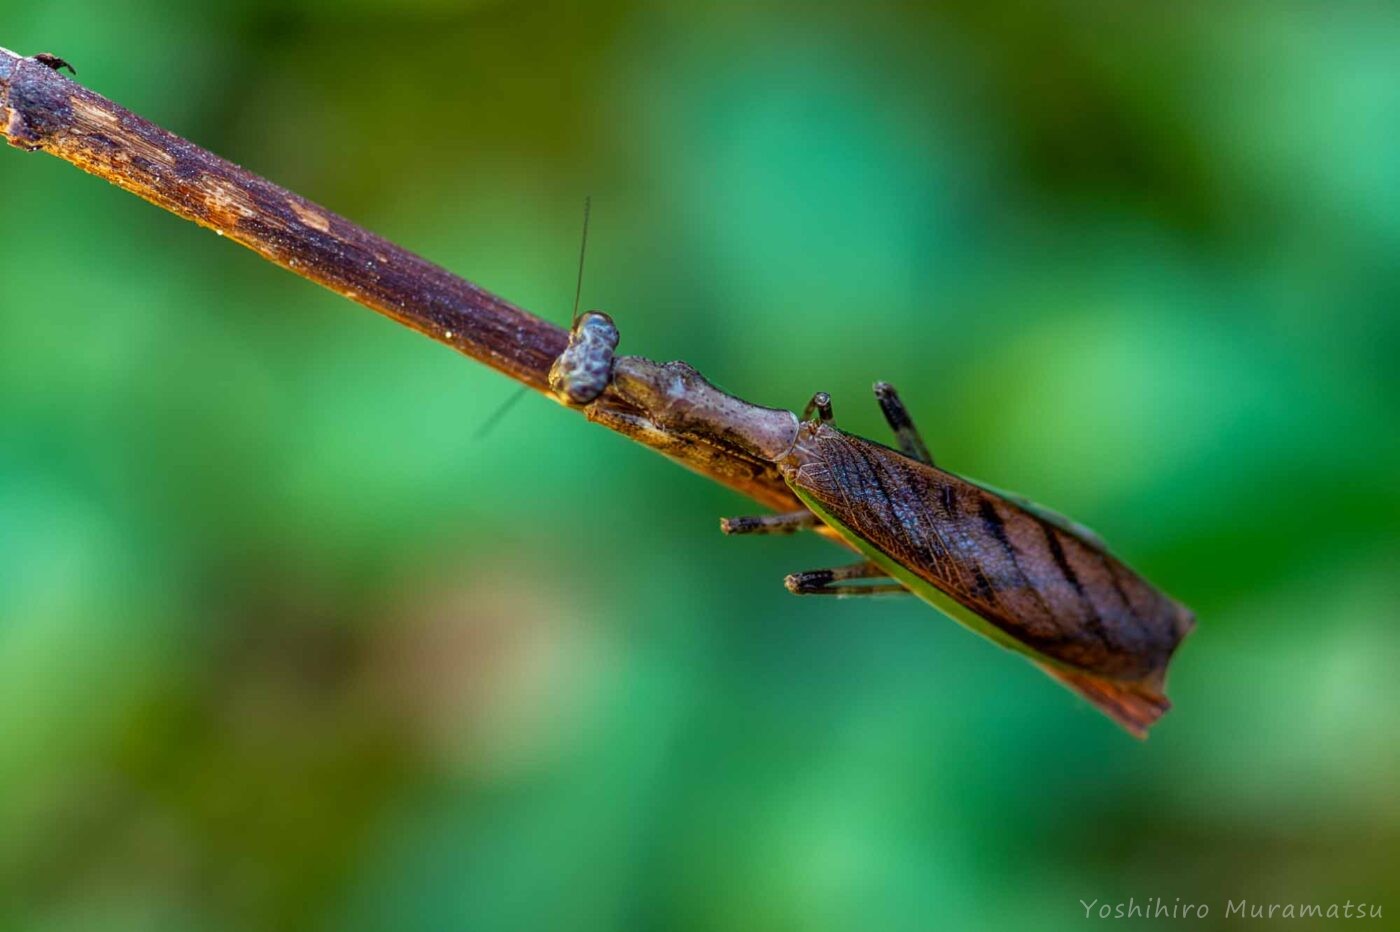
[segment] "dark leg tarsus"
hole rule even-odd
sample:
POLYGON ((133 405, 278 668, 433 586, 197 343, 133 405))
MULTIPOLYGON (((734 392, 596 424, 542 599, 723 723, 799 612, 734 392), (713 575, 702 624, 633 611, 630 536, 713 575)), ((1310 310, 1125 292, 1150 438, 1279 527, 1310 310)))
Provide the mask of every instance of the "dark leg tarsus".
POLYGON ((76 76, 76 71, 70 63, 63 59, 50 53, 40 53, 33 56, 33 59, 45 65, 54 71, 58 71, 65 68, 76 76))
POLYGON ((934 460, 893 386, 884 382, 877 382, 874 386, 874 392, 887 421, 894 432, 901 451, 908 457, 931 466, 935 465, 934 460))
POLYGON ((804 410, 802 417, 804 421, 810 418, 815 410, 821 422, 828 423, 832 421, 833 415, 830 395, 825 392, 817 392, 808 403, 804 410))
POLYGON ((908 590, 904 586, 891 581, 877 584, 837 585, 832 584, 855 579, 888 579, 884 570, 874 563, 869 561, 828 569, 802 572, 788 575, 783 582, 789 591, 797 595, 826 595, 839 597, 862 596, 886 594, 907 594, 908 590))
POLYGON ((815 513, 804 511, 758 516, 744 516, 721 519, 721 532, 729 535, 752 534, 788 534, 815 527, 819 523, 815 513))

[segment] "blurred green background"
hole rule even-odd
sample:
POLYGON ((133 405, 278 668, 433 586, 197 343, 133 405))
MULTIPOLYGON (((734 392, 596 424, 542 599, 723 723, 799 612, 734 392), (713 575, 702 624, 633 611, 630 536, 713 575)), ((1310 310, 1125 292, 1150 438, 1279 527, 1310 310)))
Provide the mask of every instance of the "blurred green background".
POLYGON ((44 155, 0 154, 0 926, 16 929, 612 930, 1076 929, 1086 924, 1081 900, 1206 903, 1221 929, 1227 901, 1383 903, 1390 928, 1400 912, 1400 440, 1400 11, 1392 4, 1183 4, 1169 14, 1096 2, 796 5, 482 2, 5 0, 0 45, 71 58, 85 84, 558 322, 570 313, 582 197, 595 198, 584 302, 619 319, 625 351, 686 360, 746 399, 792 407, 829 390, 844 427, 885 439, 870 382, 898 384, 942 463, 1044 501, 1099 530, 1132 565, 1197 611, 1200 623, 1173 666, 1173 710, 1145 744, 1133 741, 1047 677, 913 600, 794 600, 781 576, 847 559, 821 539, 723 539, 717 517, 751 510, 746 501, 533 396, 483 439, 477 428, 515 389, 506 379, 44 155))

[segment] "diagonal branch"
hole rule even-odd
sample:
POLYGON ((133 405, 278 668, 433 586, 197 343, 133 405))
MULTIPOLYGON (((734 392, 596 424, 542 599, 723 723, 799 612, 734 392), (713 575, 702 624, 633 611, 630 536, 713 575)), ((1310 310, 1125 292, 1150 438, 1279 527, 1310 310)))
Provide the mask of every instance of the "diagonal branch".
MULTIPOLYGON (((22 57, 0 47, 0 130, 12 146, 52 154, 182 217, 219 232, 273 262, 484 363, 535 390, 548 394, 548 368, 566 345, 568 332, 323 208, 161 128, 58 73, 51 61, 22 57)), ((663 427, 610 390, 585 410, 589 419, 637 440, 688 467, 779 511, 802 507, 773 467, 723 439, 684 434, 663 427)))

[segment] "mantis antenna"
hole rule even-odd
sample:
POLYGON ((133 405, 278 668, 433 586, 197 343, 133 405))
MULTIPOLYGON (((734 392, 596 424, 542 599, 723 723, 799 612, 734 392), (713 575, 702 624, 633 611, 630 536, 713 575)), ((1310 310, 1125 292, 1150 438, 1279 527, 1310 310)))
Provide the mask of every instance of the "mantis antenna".
MULTIPOLYGON (((585 196, 581 243, 575 297, 571 319, 571 330, 578 325, 584 267, 591 209, 591 196, 585 196)), ((477 431, 475 435, 476 440, 484 439, 502 419, 529 391, 528 387, 522 386, 490 415, 477 431)))
POLYGON ((577 325, 579 317, 579 311, 584 267, 591 209, 591 196, 585 196, 584 213, 581 244, 575 298, 571 320, 571 328, 577 325))
POLYGON ((616 326, 607 314, 594 310, 580 316, 579 309, 592 199, 586 197, 577 285, 569 340, 566 347, 550 368, 548 380, 551 389, 557 398, 567 404, 578 406, 590 404, 600 396, 607 387, 612 375, 614 354, 619 338, 616 326))

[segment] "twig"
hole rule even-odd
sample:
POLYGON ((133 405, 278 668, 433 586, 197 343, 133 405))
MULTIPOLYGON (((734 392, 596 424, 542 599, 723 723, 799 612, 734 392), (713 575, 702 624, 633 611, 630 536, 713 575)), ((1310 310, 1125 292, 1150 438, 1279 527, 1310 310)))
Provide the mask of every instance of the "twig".
MULTIPOLYGON (((414 329, 547 395, 549 366, 566 346, 567 332, 335 214, 157 126, 60 74, 51 60, 22 57, 0 47, 0 129, 12 146, 52 154, 182 217, 215 230, 270 261, 414 329)), ((802 507, 774 468, 721 437, 700 436, 664 427, 611 389, 584 410, 589 419, 625 435, 778 511, 802 507)))

